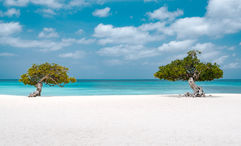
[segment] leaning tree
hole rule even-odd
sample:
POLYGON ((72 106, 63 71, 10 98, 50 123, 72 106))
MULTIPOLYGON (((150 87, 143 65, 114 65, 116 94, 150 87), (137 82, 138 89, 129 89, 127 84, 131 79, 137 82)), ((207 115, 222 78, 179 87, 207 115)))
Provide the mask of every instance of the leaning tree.
POLYGON ((76 82, 76 79, 68 76, 68 68, 61 66, 57 64, 44 63, 39 65, 33 64, 31 68, 29 68, 26 74, 21 75, 21 79, 19 81, 24 83, 26 85, 36 86, 36 91, 30 94, 29 97, 32 97, 41 96, 41 93, 43 84, 45 84, 49 86, 53 86, 57 85, 60 87, 64 87, 65 84, 72 82, 76 82))
POLYGON ((188 56, 181 60, 178 59, 171 62, 171 63, 164 66, 159 66, 159 71, 154 74, 155 77, 161 79, 172 81, 183 80, 183 81, 187 81, 194 92, 193 94, 192 94, 188 92, 184 95, 186 96, 201 97, 205 97, 205 94, 202 88, 202 87, 196 85, 194 81, 210 81, 216 79, 222 78, 223 76, 223 71, 221 70, 219 65, 215 63, 214 64, 210 63, 203 63, 198 59, 197 54, 201 54, 201 52, 196 50, 192 50, 192 51, 187 52, 188 56))

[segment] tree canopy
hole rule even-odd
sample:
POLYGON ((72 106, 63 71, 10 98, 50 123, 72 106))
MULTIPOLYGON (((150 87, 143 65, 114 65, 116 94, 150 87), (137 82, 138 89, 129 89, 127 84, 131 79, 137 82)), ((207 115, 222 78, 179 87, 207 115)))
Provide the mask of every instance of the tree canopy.
POLYGON ((26 85, 35 85, 38 83, 43 83, 47 85, 52 86, 58 85, 58 86, 62 87, 66 84, 70 82, 76 82, 76 79, 68 76, 68 68, 61 66, 57 64, 44 63, 39 65, 33 64, 32 67, 29 68, 26 74, 21 75, 21 79, 19 81, 24 83, 26 85))
POLYGON ((215 63, 208 63, 210 62, 204 63, 200 62, 200 61, 197 56, 197 55, 202 53, 201 52, 196 50, 192 50, 187 53, 188 55, 183 59, 178 59, 171 62, 171 63, 164 66, 160 66, 159 69, 154 75, 157 78, 171 81, 182 80, 186 81, 190 78, 192 77, 194 81, 210 81, 216 79, 222 78, 223 76, 223 71, 221 70, 219 65, 215 63))

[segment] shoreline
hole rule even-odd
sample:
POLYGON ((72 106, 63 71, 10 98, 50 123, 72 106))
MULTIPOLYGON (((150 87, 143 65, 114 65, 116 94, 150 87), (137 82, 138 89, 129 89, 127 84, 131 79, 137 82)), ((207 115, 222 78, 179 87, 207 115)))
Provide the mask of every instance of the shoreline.
POLYGON ((225 146, 229 145, 236 146, 240 145, 241 141, 241 94, 213 94, 213 96, 205 98, 178 97, 176 93, 171 95, 122 95, 100 96, 54 96, 31 98, 23 96, 0 95, 0 145, 32 145, 36 146, 49 145, 57 146, 60 145, 98 145, 102 146, 111 145, 132 145, 130 146, 151 145, 156 146, 163 145, 174 146, 178 145, 193 146, 214 145, 225 146))
MULTIPOLYGON (((182 94, 117 94, 109 95, 111 94, 104 95, 106 94, 100 95, 69 95, 71 96, 67 95, 60 95, 62 96, 57 95, 45 96, 46 95, 35 97, 31 97, 33 98, 37 98, 54 97, 86 97, 101 96, 101 97, 108 96, 155 96, 172 97, 183 97, 184 99, 184 96, 180 96, 180 95, 184 95, 184 93, 182 94)), ((241 93, 209 93, 205 95, 207 96, 205 97, 194 97, 197 98, 203 98, 219 96, 223 96, 228 95, 226 96, 233 95, 240 95, 241 98, 241 93)), ((20 95, 12 95, 4 94, 0 94, 0 98, 6 96, 10 96, 15 97, 13 96, 20 97, 28 97, 28 93, 26 96, 20 95)), ((191 97, 185 97, 188 98, 193 98, 191 97)))

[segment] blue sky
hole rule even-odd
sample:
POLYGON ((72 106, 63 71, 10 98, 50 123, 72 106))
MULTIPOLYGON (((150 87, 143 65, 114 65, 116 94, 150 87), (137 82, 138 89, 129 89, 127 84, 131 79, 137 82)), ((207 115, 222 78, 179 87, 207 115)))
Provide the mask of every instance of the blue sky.
POLYGON ((224 78, 241 78, 241 1, 239 0, 176 0, 84 0, 4 0, 0 0, 0 78, 17 78, 27 70, 33 63, 38 64, 46 62, 57 63, 70 68, 70 74, 80 79, 126 79, 153 78, 153 73, 157 71, 158 66, 167 64, 172 60, 179 58, 183 58, 188 50, 193 49, 197 49, 203 52, 200 57, 203 62, 217 62, 224 71, 224 78))

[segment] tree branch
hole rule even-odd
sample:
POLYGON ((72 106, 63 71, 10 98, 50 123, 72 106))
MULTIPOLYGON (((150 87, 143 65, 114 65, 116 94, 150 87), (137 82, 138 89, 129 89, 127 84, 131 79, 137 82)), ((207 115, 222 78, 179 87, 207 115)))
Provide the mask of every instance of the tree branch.
POLYGON ((39 82, 40 82, 40 83, 44 81, 44 80, 48 78, 49 75, 44 76, 39 82))
POLYGON ((59 87, 64 87, 64 85, 61 85, 55 81, 52 77, 49 77, 49 79, 50 79, 56 83, 59 87))

